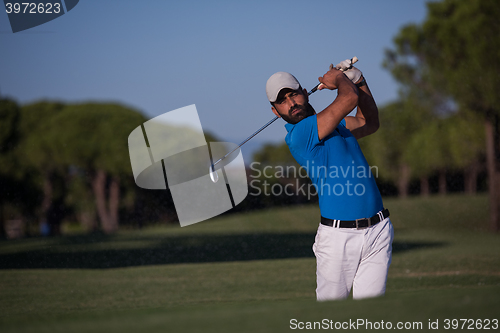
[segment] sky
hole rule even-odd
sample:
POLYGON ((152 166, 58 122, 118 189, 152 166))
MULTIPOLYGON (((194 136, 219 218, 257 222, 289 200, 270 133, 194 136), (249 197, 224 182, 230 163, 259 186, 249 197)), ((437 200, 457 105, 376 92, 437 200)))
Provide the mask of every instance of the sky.
MULTIPOLYGON (((204 130, 216 136, 219 140, 239 143, 274 117, 265 93, 265 83, 272 74, 279 71, 291 72, 307 90, 312 88, 331 65, 357 55, 359 62, 355 65, 363 72, 379 107, 397 98, 398 87, 388 71, 382 68, 384 50, 392 47, 394 37, 402 26, 411 23, 422 23, 426 14, 425 0, 276 1, 194 1, 142 0, 80 0, 77 6, 65 15, 37 27, 13 34, 6 12, 0 13, 0 94, 24 104, 44 99, 75 103, 90 101, 117 102, 138 110, 149 118, 195 103, 204 130)), ((265 142, 282 143, 286 134, 283 120, 278 120, 241 148, 246 159, 265 142)), ((318 112, 335 100, 336 92, 322 90, 310 96, 310 102, 318 112)))

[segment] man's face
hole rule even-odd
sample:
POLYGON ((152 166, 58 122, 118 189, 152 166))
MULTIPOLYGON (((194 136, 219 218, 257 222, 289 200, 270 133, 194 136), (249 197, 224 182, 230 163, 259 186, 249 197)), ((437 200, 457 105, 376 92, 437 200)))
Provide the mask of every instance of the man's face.
POLYGON ((294 90, 286 88, 282 89, 278 95, 277 99, 272 108, 273 112, 278 116, 282 118, 287 122, 291 124, 295 124, 308 117, 315 114, 315 112, 308 102, 308 97, 306 92, 301 90, 294 90))

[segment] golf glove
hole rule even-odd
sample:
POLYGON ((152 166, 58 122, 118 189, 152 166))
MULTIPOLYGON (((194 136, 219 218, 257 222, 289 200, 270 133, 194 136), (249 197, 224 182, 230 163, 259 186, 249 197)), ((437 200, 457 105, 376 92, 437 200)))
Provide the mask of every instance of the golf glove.
MULTIPOLYGON (((352 64, 351 59, 348 59, 341 62, 335 66, 336 69, 341 70, 342 70, 347 77, 354 83, 358 82, 362 75, 362 72, 358 69, 357 68, 352 66, 352 64)), ((333 68, 333 65, 331 65, 331 68, 333 68)))

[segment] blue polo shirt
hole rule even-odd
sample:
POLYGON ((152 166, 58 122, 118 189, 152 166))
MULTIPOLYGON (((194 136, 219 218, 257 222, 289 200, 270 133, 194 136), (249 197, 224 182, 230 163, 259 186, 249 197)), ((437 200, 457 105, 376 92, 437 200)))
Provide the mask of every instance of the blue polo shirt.
POLYGON ((374 216, 378 212, 383 209, 382 199, 374 177, 356 139, 346 127, 345 119, 339 124, 335 131, 322 140, 318 139, 317 116, 313 115, 304 119, 298 123, 285 125, 288 133, 285 139, 291 153, 296 160, 307 172, 318 193, 321 215, 326 218, 341 220, 352 220, 374 216))

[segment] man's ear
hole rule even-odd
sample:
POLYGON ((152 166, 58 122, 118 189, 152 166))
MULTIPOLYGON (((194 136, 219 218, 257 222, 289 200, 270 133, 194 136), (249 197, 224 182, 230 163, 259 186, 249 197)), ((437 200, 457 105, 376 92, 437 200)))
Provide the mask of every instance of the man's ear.
POLYGON ((272 106, 272 110, 275 115, 280 118, 281 118, 281 116, 275 108, 276 107, 272 106))
POLYGON ((307 91, 308 90, 304 88, 303 91, 304 96, 306 97, 306 101, 308 102, 309 100, 309 96, 307 91))

